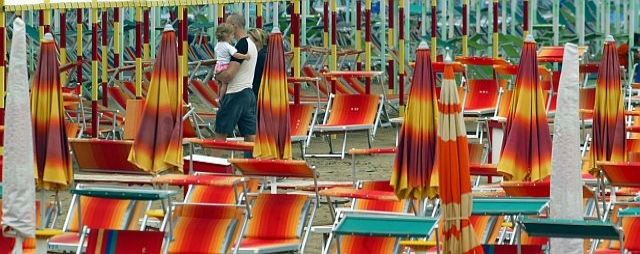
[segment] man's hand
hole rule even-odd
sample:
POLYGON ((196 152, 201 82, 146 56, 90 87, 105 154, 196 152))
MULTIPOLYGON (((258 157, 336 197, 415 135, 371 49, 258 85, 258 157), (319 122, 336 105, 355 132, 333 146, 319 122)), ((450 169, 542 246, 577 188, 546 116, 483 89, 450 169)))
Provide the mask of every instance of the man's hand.
POLYGON ((228 66, 227 69, 221 72, 216 75, 216 79, 217 79, 225 83, 228 83, 234 78, 238 71, 240 67, 240 63, 239 63, 235 61, 231 61, 228 66))

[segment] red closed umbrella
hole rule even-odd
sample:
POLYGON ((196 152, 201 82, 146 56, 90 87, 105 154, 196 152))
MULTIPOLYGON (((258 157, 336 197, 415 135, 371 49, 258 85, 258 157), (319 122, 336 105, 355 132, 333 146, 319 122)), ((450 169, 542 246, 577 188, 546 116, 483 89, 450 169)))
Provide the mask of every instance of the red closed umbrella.
POLYGON ((542 89, 539 82, 538 67, 536 52, 536 44, 532 36, 528 35, 524 43, 513 95, 508 113, 502 152, 498 165, 498 171, 505 175, 505 180, 522 181, 536 181, 544 179, 550 176, 551 168, 551 154, 552 142, 546 112, 546 105, 542 89))
POLYGON ((434 171, 435 161, 437 118, 437 111, 438 107, 435 89, 435 76, 432 69, 430 55, 426 42, 422 42, 417 51, 417 60, 414 72, 405 115, 398 142, 396 155, 390 183, 399 199, 411 198, 416 199, 422 199, 435 196, 435 190, 431 186, 431 178, 434 171))

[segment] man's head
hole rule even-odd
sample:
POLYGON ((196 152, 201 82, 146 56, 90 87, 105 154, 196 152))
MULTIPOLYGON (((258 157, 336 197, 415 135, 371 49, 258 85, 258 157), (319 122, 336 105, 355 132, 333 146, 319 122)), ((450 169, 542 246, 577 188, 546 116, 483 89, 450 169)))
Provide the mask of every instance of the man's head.
POLYGON ((244 28, 245 26, 245 21, 244 17, 240 14, 236 13, 232 14, 231 14, 226 18, 226 22, 234 27, 234 35, 236 39, 239 39, 245 36, 244 28))

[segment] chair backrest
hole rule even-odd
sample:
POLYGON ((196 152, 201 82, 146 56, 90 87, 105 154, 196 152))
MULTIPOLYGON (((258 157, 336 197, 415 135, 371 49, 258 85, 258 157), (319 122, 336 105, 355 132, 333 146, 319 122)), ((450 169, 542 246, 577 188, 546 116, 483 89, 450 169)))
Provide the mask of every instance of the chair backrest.
MULTIPOLYGON (((579 91, 579 109, 593 110, 595 105, 595 101, 596 91, 595 87, 591 87, 593 88, 581 88, 579 91)), ((594 116, 593 115, 592 113, 583 113, 585 114, 581 114, 581 118, 586 119, 590 119, 594 116)))
POLYGON ((124 200, 100 198, 94 197, 76 196, 71 208, 67 216, 67 220, 63 229, 66 232, 79 232, 81 227, 78 226, 78 217, 77 200, 79 197, 81 208, 81 217, 83 226, 87 226, 90 228, 117 229, 135 229, 139 218, 141 218, 144 212, 146 202, 140 202, 132 200, 124 200))
POLYGON ((315 106, 312 104, 294 104, 290 106, 290 117, 291 135, 292 137, 301 136, 306 136, 309 130, 309 127, 312 119, 315 106))
POLYGON ((369 124, 374 124, 378 112, 378 108, 380 101, 380 96, 372 94, 336 94, 331 104, 331 111, 329 116, 325 123, 327 125, 346 125, 369 124))
POLYGON ((89 171, 111 173, 117 172, 123 174, 149 174, 136 166, 128 161, 128 157, 134 141, 116 140, 90 139, 69 139, 69 143, 78 164, 78 166, 81 171, 89 171))
POLYGON ((249 222, 245 238, 270 239, 285 239, 300 238, 305 226, 308 212, 310 208, 310 198, 306 195, 282 194, 259 194, 251 208, 252 217, 249 222))
POLYGON ((116 86, 111 86, 107 88, 108 90, 109 97, 110 101, 110 105, 114 105, 120 110, 126 111, 127 103, 128 100, 135 99, 135 98, 130 96, 123 91, 120 87, 116 86))
POLYGON ((125 118, 123 139, 128 140, 133 140, 137 134, 142 116, 145 104, 144 100, 127 100, 126 105, 128 110, 126 110, 125 114, 125 118))
POLYGON ((191 87, 193 87, 193 91, 196 96, 203 102, 212 107, 219 107, 219 105, 217 101, 216 100, 217 94, 212 88, 205 85, 202 81, 194 79, 192 79, 190 83, 191 87))
MULTIPOLYGON (((406 206, 406 200, 396 201, 370 200, 365 199, 354 199, 353 210, 370 210, 375 211, 398 212, 405 212, 406 206)), ((381 181, 364 181, 360 183, 360 189, 365 190, 387 191, 392 192, 394 191, 388 180, 383 180, 381 181)))
POLYGON ((235 206, 213 205, 206 205, 185 204, 176 207, 174 211, 175 220, 175 226, 173 232, 173 240, 170 244, 168 253, 227 253, 234 242, 238 239, 240 228, 244 222, 246 216, 243 209, 235 206))
POLYGON ((158 231, 144 231, 122 230, 98 229, 92 229, 89 234, 86 252, 88 254, 104 254, 127 253, 161 253, 165 233, 158 231))
POLYGON ((514 90, 503 90, 500 99, 498 103, 498 106, 496 110, 495 116, 500 117, 507 117, 509 113, 510 105, 512 99, 513 91, 514 90))
POLYGON ((498 101, 498 83, 505 83, 508 81, 502 80, 498 80, 498 81, 491 79, 486 80, 483 79, 479 80, 467 80, 468 89, 464 107, 465 111, 469 110, 473 110, 488 109, 495 108, 498 101))

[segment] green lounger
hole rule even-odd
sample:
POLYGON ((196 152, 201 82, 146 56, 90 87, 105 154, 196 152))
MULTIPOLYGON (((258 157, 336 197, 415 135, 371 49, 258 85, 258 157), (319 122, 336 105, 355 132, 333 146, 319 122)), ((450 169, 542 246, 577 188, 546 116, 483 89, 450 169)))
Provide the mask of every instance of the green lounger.
POLYGON ((472 213, 474 215, 492 215, 499 216, 512 215, 516 216, 521 215, 539 215, 548 207, 549 199, 547 198, 473 198, 472 213))
POLYGON ((323 253, 328 253, 330 249, 333 238, 342 235, 376 236, 383 237, 414 238, 426 238, 430 236, 432 232, 436 231, 436 242, 439 241, 436 229, 438 222, 437 218, 426 217, 403 214, 395 214, 379 212, 353 211, 343 211, 337 224, 335 224, 323 253))
MULTIPOLYGON (((623 241, 623 234, 621 228, 609 222, 577 220, 555 219, 546 219, 520 218, 517 223, 522 226, 522 230, 528 233, 529 236, 552 237, 557 238, 570 238, 593 239, 602 239, 619 240, 621 246, 624 246, 623 241)), ((624 249, 621 248, 620 253, 624 253, 624 249)), ((518 244, 520 247, 519 234, 518 236, 518 244)))

